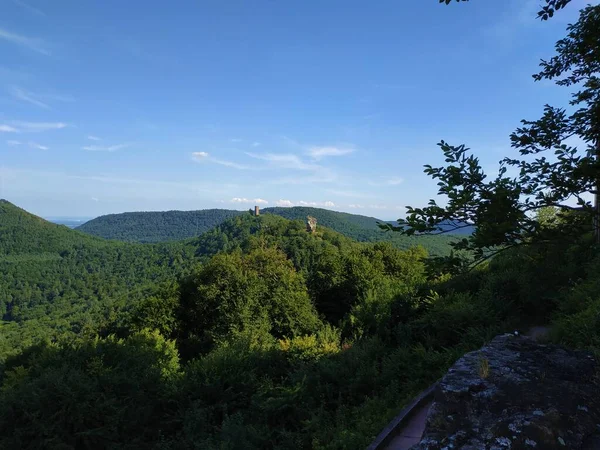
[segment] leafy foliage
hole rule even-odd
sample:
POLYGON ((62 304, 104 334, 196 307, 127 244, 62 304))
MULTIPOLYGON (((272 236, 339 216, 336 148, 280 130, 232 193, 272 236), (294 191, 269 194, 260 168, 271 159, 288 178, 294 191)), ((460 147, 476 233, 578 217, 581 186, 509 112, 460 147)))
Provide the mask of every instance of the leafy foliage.
POLYGON ((279 338, 301 335, 316 332, 321 324, 316 311, 310 299, 303 277, 296 272, 293 266, 284 253, 273 248, 251 250, 246 256, 239 251, 231 254, 219 254, 185 280, 182 286, 180 331, 186 334, 185 339, 196 338, 201 342, 222 343, 242 334, 257 334, 263 331, 279 338))
POLYGON ((600 237, 598 201, 594 207, 586 196, 591 193, 597 196, 600 177, 600 78, 600 6, 590 7, 581 10, 579 22, 568 27, 568 36, 556 44, 557 55, 548 61, 541 61, 542 71, 533 77, 537 80, 546 79, 555 80, 560 86, 576 86, 581 89, 573 94, 571 104, 576 110, 569 114, 563 109, 546 106, 541 120, 527 121, 511 135, 512 146, 520 151, 521 159, 505 157, 501 162, 498 176, 489 182, 476 156, 469 154, 466 146, 452 146, 443 141, 439 144, 445 156, 447 165, 436 168, 426 166, 425 173, 438 180, 439 195, 449 199, 445 207, 439 206, 436 200, 431 200, 426 208, 408 208, 408 219, 399 221, 400 227, 387 227, 408 235, 416 233, 444 233, 449 231, 440 227, 441 223, 452 223, 458 229, 465 223, 477 225, 473 235, 451 244, 455 249, 472 251, 478 263, 496 252, 515 245, 555 242, 574 239, 592 228, 592 218, 595 218, 597 241, 600 237), (558 209, 558 218, 551 227, 544 226, 536 212, 548 208, 558 209), (574 136, 584 141, 583 149, 569 143, 574 136), (511 177, 507 175, 509 167, 518 169, 518 175, 511 177))

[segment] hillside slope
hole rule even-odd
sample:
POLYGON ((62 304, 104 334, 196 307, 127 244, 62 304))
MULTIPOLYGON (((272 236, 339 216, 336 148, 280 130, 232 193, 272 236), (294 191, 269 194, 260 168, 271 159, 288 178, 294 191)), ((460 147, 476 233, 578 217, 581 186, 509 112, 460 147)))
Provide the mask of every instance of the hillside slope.
POLYGON ((115 241, 108 241, 46 221, 4 200, 0 200, 0 309, 0 316, 4 322, 0 327, 0 354, 4 354, 35 341, 41 336, 54 336, 66 333, 76 334, 87 327, 96 328, 104 317, 108 316, 117 304, 130 302, 141 296, 144 289, 180 273, 193 262, 193 253, 183 243, 152 245, 134 244, 115 241))
POLYGON ((132 212, 106 215, 93 219, 78 227, 78 230, 89 234, 107 239, 115 239, 128 242, 141 242, 146 243, 157 242, 174 241, 197 236, 205 232, 226 220, 244 213, 240 211, 219 209, 206 209, 208 210, 187 211, 141 212, 132 212))
MULTIPOLYGON (((238 215, 196 238, 183 241, 151 244, 132 243, 101 239, 64 226, 51 223, 6 201, 0 201, 0 286, 0 317, 4 322, 0 327, 0 358, 36 341, 43 336, 76 336, 84 330, 95 330, 108 320, 152 293, 162 282, 173 281, 189 272, 200 261, 207 263, 216 253, 249 252, 254 248, 267 246, 280 250, 301 275, 310 279, 309 285, 314 298, 327 297, 329 293, 319 293, 324 284, 316 279, 319 265, 327 262, 332 255, 344 255, 353 250, 360 252, 367 248, 336 232, 321 226, 316 234, 307 233, 302 222, 289 220, 272 214, 264 214, 257 218, 248 214, 238 215)), ((336 299, 349 298, 346 294, 336 294, 336 299)))
POLYGON ((70 230, 67 226, 51 223, 20 208, 5 200, 0 199, 0 255, 4 256, 12 254, 58 252, 78 245, 100 243, 102 240, 84 233, 70 230))
MULTIPOLYGON (((362 449, 418 391, 440 378, 460 355, 479 348, 494 335, 554 320, 556 338, 570 345, 599 351, 598 321, 600 260, 589 239, 573 244, 511 249, 464 275, 429 278, 422 249, 403 252, 384 242, 358 243, 321 225, 314 233, 307 233, 303 221, 291 221, 273 214, 235 216, 197 238, 178 243, 142 244, 101 240, 44 221, 6 202, 0 204, 0 304, 4 320, 0 322, 0 448, 277 448, 362 449)), ((487 383, 502 374, 479 351, 473 365, 491 364, 487 383)))
MULTIPOLYGON (((132 242, 161 242, 186 239, 198 236, 230 218, 248 214, 246 212, 229 210, 209 209, 211 210, 187 211, 140 212, 116 214, 97 217, 76 229, 95 236, 132 242)), ((309 215, 317 218, 319 226, 324 226, 360 242, 372 242, 389 241, 397 248, 405 249, 421 244, 433 255, 445 255, 450 251, 449 243, 455 238, 451 236, 422 236, 408 237, 380 230, 377 224, 384 221, 371 217, 339 212, 319 208, 303 207, 280 208, 282 207, 262 209, 262 215, 276 215, 292 220, 300 220, 304 222, 309 215)))

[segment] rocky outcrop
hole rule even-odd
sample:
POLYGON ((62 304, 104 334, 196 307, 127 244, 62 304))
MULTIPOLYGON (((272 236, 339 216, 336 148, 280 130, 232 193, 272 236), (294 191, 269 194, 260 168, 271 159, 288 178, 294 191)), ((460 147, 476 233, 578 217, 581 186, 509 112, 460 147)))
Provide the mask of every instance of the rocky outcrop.
POLYGON ((317 223, 317 219, 311 216, 307 216, 307 232, 312 233, 313 233, 316 231, 317 223))
POLYGON ((572 351, 553 345, 542 345, 529 338, 510 335, 497 336, 489 345, 478 351, 467 354, 457 361, 437 386, 433 403, 421 442, 412 448, 416 450, 451 449, 479 450, 534 449, 600 449, 600 379, 596 361, 589 353, 572 351))

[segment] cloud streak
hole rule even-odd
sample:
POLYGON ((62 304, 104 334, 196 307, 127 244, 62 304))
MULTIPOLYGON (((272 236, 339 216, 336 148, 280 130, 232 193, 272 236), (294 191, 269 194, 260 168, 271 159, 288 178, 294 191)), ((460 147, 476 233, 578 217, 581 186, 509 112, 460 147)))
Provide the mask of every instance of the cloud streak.
POLYGON ((395 211, 404 209, 404 207, 400 206, 394 206, 379 204, 371 204, 367 205, 357 204, 349 204, 347 207, 351 209, 361 209, 382 210, 395 211))
POLYGON ((235 197, 230 200, 230 203, 250 204, 254 204, 258 205, 262 204, 266 204, 270 203, 266 200, 259 198, 252 199, 235 197))
POLYGON ((275 204, 280 207, 291 207, 295 206, 316 207, 323 207, 328 208, 335 207, 335 203, 331 201, 325 201, 319 202, 299 200, 300 201, 293 201, 286 199, 279 199, 275 204))
POLYGON ((130 147, 131 145, 132 144, 122 143, 124 144, 119 144, 107 146, 95 145, 83 146, 82 149, 87 151, 102 152, 114 152, 124 148, 130 147))
POLYGON ((101 141, 101 138, 91 135, 88 135, 87 138, 88 140, 97 141, 101 141))
POLYGON ((0 39, 4 40, 19 46, 27 48, 31 50, 50 57, 51 54, 48 50, 44 48, 45 46, 44 42, 41 39, 31 38, 7 31, 7 30, 0 28, 0 39))
POLYGON ((29 147, 32 148, 40 150, 44 150, 44 151, 49 149, 49 147, 33 142, 28 142, 29 147))
POLYGON ((276 154, 272 153, 260 154, 250 152, 246 152, 246 155, 259 160, 266 161, 270 166, 284 169, 303 170, 319 170, 323 168, 318 165, 306 163, 300 159, 297 155, 288 153, 284 154, 276 154))
POLYGON ((46 16, 46 13, 41 10, 30 5, 20 0, 12 0, 13 3, 37 15, 44 16, 46 16))
MULTIPOLYGON (((31 141, 26 144, 31 148, 41 150, 47 150, 50 148, 48 147, 31 141)), ((10 146, 19 146, 24 145, 24 143, 20 141, 16 140, 7 140, 6 143, 10 146)))
POLYGON ((320 147, 310 147, 306 153, 314 160, 320 160, 326 157, 345 156, 355 151, 351 148, 346 148, 330 146, 322 146, 320 147))
POLYGON ((202 163, 207 162, 221 165, 241 170, 249 170, 252 168, 247 166, 230 161, 220 159, 212 157, 209 153, 205 152, 192 152, 192 159, 196 162, 202 163))
POLYGON ((62 129, 68 126, 66 123, 60 122, 34 122, 16 121, 12 121, 7 124, 0 124, 0 132, 28 133, 34 133, 62 129))
POLYGON ((10 90, 10 94, 17 99, 34 105, 40 107, 44 109, 50 109, 49 105, 36 98, 34 94, 26 91, 18 87, 12 87, 10 90))

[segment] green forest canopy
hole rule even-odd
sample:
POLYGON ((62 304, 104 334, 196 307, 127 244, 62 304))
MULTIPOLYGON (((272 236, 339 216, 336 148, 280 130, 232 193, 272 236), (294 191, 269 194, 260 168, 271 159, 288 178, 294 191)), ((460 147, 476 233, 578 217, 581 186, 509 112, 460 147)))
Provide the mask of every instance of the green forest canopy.
POLYGON ((147 244, 107 241, 47 222, 4 201, 0 203, 0 272, 0 298, 3 316, 0 351, 0 448, 288 448, 345 449, 364 448, 410 397, 439 377, 458 356, 481 345, 494 334, 552 319, 556 338, 569 345, 600 349, 597 321, 599 261, 587 238, 560 248, 517 249, 468 274, 453 278, 428 271, 427 255, 423 247, 402 251, 385 242, 359 243, 323 226, 308 234, 303 221, 291 221, 273 214, 236 216, 198 237, 178 242, 147 244))
MULTIPOLYGON (((247 213, 233 210, 210 209, 195 211, 137 212, 107 215, 96 218, 80 226, 78 230, 95 236, 129 242, 163 242, 180 240, 199 236, 230 218, 247 213)), ((276 207, 261 209, 261 214, 272 214, 292 220, 306 221, 306 216, 312 216, 318 219, 318 226, 324 226, 360 242, 388 241, 398 248, 406 249, 416 245, 422 245, 432 254, 441 256, 448 254, 450 248, 449 243, 457 238, 450 236, 430 236, 418 239, 385 232, 378 227, 380 220, 372 217, 338 212, 325 209, 306 207, 293 207, 289 208, 276 207)), ((473 231, 469 228, 467 234, 473 231)))
MULTIPOLYGON (((107 241, 43 221, 5 201, 0 201, 0 302, 2 317, 0 339, 0 448, 223 449, 355 449, 364 448, 413 395, 440 377, 459 356, 477 348, 496 334, 543 323, 551 325, 551 339, 567 346, 587 349, 600 356, 600 258, 590 225, 572 230, 568 239, 535 240, 536 245, 511 247, 468 272, 452 276, 435 269, 422 246, 403 251, 387 242, 361 243, 323 226, 308 234, 303 223, 268 214, 256 218, 246 213, 226 220, 212 230, 188 240, 156 244, 107 241)), ((480 234, 468 235, 467 244, 507 243, 487 209, 474 207, 480 234)), ((437 227, 439 220, 456 218, 452 210, 436 209, 415 212, 412 225, 437 227), (418 222, 429 213, 432 223, 418 222)), ((476 159, 464 158, 464 147, 446 147, 450 161, 472 165, 476 181, 479 173, 476 159)), ((539 230, 563 226, 553 213, 535 219, 539 230)), ((442 176, 441 190, 461 192, 442 168, 430 174, 442 176)), ((547 176, 543 165, 525 167, 524 175, 547 176)), ((567 1, 547 0, 548 7, 557 7, 567 1)), ((557 122, 525 123, 524 135, 531 126, 557 122)), ((575 121, 581 117, 565 117, 558 125, 575 121)), ((598 8, 586 10, 596 21, 598 8)), ((552 110, 549 119, 562 117, 552 110)))

